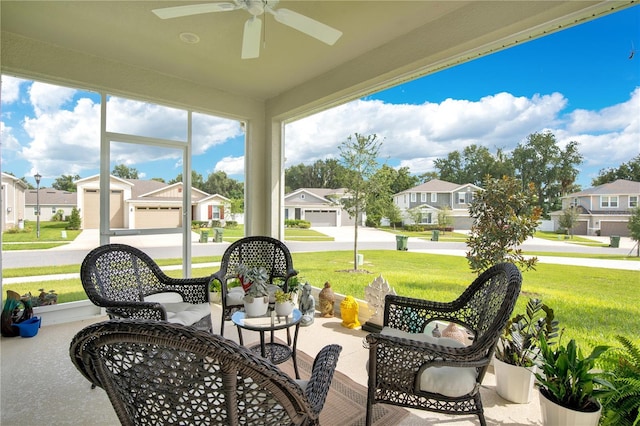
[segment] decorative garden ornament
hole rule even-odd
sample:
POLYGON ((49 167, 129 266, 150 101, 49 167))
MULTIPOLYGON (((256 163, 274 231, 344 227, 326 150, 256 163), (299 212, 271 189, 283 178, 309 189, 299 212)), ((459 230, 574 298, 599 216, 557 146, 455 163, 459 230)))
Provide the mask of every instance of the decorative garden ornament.
POLYGON ((301 325, 306 326, 310 325, 314 322, 315 312, 315 300, 311 292, 312 288, 307 281, 302 287, 302 295, 300 299, 299 307, 302 314, 301 325))
POLYGON ((336 297, 333 291, 329 282, 325 282, 324 287, 320 292, 319 295, 320 312, 322 317, 329 318, 334 316, 334 306, 336 297))
POLYGON ((369 311, 371 312, 371 316, 366 323, 364 329, 368 331, 377 332, 382 329, 385 299, 387 294, 397 295, 395 291, 383 277, 380 275, 365 288, 365 299, 368 303, 369 311))
POLYGON ((360 326, 358 315, 359 311, 359 306, 357 302, 353 296, 346 296, 344 300, 340 303, 340 308, 342 320, 342 326, 352 329, 356 328, 360 326))

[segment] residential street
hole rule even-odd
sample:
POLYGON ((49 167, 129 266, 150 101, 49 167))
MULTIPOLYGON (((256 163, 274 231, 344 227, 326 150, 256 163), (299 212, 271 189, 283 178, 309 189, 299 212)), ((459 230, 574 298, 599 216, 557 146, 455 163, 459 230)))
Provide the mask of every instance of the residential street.
MULTIPOLYGON (((71 243, 65 246, 46 250, 6 251, 2 253, 2 268, 73 264, 80 264, 88 252, 98 245, 98 230, 85 230, 71 243)), ((169 235, 125 236, 111 238, 113 243, 129 244, 138 247, 156 259, 181 257, 181 234, 169 235)), ((629 255, 635 244, 630 238, 622 237, 619 248, 603 247, 590 247, 573 244, 562 241, 551 241, 533 238, 523 244, 523 249, 537 252, 610 254, 629 255)), ((286 241, 287 246, 293 252, 336 251, 353 250, 354 227, 324 227, 313 229, 334 237, 336 241, 326 242, 312 242, 286 241)), ((358 250, 396 250, 396 238, 394 234, 372 228, 358 227, 358 250)), ((456 255, 464 255, 466 248, 465 242, 435 242, 409 237, 407 245, 409 251, 456 255)), ((640 271, 640 262, 626 261, 549 257, 539 256, 541 262, 636 270, 640 271)), ((197 234, 192 232, 192 256, 196 257, 222 255, 229 243, 199 243, 197 234)), ((610 237, 589 237, 607 243, 610 237)))

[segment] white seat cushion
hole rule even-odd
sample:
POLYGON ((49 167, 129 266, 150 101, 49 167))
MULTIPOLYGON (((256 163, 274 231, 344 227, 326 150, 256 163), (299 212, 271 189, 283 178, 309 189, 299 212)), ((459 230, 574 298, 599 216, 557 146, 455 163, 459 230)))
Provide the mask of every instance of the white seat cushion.
POLYGON ((183 302, 183 298, 179 293, 175 292, 163 292, 161 293, 157 293, 144 297, 144 301, 147 302, 170 303, 174 303, 183 302))
MULTIPOLYGON (((420 390, 452 397, 458 397, 469 393, 474 390, 477 374, 476 369, 472 367, 450 367, 431 367, 424 370, 420 378, 420 390)), ((422 333, 410 333, 388 327, 384 327, 380 334, 396 337, 456 348, 465 347, 462 343, 454 339, 446 338, 438 338, 428 334, 422 333)))
POLYGON ((211 308, 209 303, 195 304, 184 302, 180 302, 176 303, 162 303, 167 312, 167 318, 168 322, 188 326, 190 326, 196 323, 206 316, 211 314, 211 308))
POLYGON ((244 301, 243 302, 244 296, 244 290, 240 287, 233 287, 228 290, 225 302, 226 306, 243 305, 244 301))

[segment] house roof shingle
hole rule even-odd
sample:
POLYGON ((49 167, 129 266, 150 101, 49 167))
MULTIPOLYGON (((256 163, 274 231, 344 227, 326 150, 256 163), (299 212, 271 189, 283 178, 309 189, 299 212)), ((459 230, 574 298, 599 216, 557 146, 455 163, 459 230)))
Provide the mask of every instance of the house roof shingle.
POLYGON ((618 180, 583 190, 579 192, 573 193, 566 196, 568 198, 573 198, 592 195, 607 195, 636 194, 640 194, 640 182, 630 181, 631 180, 618 179, 618 180))
MULTIPOLYGON (((68 205, 75 206, 77 203, 77 193, 73 192, 57 190, 52 188, 40 188, 39 193, 39 203, 42 205, 54 205, 59 206, 68 205)), ((36 205, 38 201, 37 189, 30 189, 25 192, 25 205, 36 205)))

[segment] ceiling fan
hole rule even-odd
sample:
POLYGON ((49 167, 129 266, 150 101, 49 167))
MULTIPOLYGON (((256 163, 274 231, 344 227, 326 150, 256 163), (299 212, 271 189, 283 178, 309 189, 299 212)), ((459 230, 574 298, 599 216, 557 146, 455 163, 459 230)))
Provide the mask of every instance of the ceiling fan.
POLYGON ((168 19, 214 12, 225 12, 243 9, 253 16, 245 22, 241 55, 242 59, 259 58, 262 24, 262 20, 258 17, 267 12, 273 15, 276 21, 295 29, 319 40, 329 45, 333 45, 342 35, 341 31, 301 14, 285 8, 274 9, 279 0, 233 0, 233 2, 227 2, 207 3, 155 9, 151 11, 162 19, 168 19))

